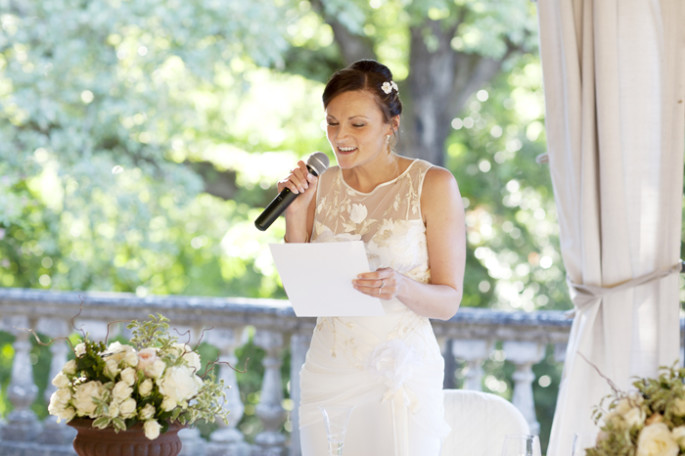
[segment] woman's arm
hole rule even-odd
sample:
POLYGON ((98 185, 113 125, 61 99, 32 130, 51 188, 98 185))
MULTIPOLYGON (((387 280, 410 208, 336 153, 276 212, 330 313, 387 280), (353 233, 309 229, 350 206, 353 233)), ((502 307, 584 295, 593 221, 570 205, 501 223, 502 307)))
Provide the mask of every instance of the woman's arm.
POLYGON ((438 167, 433 167, 426 173, 421 199, 422 212, 426 226, 426 232, 429 266, 431 273, 430 283, 426 284, 414 280, 389 268, 381 268, 376 271, 362 274, 353 282, 356 289, 370 295, 388 299, 395 297, 418 314, 428 317, 446 320, 452 317, 458 309, 462 298, 466 248, 464 208, 456 180, 448 170, 438 167))
POLYGON ((315 197, 318 184, 318 178, 309 172, 304 161, 299 161, 297 167, 293 169, 287 177, 278 183, 277 189, 279 193, 285 188, 289 188, 291 192, 300 195, 292 201, 285 211, 286 228, 285 239, 286 242, 308 242, 311 237, 313 225, 315 206, 315 197))

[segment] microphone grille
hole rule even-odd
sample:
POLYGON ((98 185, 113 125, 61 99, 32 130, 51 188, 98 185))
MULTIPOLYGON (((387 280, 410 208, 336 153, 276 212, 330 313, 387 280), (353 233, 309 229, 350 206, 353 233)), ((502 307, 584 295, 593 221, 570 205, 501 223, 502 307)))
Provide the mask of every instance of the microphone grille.
POLYGON ((328 168, 329 164, 329 159, 327 155, 321 152, 314 152, 307 158, 306 163, 313 175, 320 176, 328 168))

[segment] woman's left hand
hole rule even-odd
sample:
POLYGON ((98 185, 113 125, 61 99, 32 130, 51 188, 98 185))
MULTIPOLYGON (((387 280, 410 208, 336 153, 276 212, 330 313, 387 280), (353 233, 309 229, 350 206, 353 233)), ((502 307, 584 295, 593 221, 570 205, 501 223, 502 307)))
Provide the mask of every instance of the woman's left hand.
POLYGON ((405 277, 391 268, 380 268, 375 271, 360 274, 353 281, 354 288, 365 294, 387 300, 394 298, 398 295, 400 286, 405 277))

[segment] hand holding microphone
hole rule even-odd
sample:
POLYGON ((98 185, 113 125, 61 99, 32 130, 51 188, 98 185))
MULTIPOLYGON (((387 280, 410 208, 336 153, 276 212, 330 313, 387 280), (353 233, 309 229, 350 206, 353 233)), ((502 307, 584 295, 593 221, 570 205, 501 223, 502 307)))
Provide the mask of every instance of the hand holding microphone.
MULTIPOLYGON (((255 225, 259 230, 264 231, 277 219, 294 200, 300 193, 293 193, 290 189, 286 187, 271 202, 256 220, 255 225)), ((316 177, 320 176, 327 168, 329 164, 329 159, 323 152, 315 152, 307 157, 306 164, 307 170, 316 177)))

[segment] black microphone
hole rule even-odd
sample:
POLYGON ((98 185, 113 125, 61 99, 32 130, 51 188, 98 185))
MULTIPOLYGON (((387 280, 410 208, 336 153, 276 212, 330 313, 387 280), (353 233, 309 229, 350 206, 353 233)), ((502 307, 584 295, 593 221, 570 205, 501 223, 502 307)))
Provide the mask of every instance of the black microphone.
MULTIPOLYGON (((289 188, 285 187, 271 202, 256 220, 255 225, 259 230, 264 231, 271 225, 292 202, 299 194, 292 193, 289 188)), ((306 165, 310 173, 318 177, 326 170, 329 165, 329 159, 323 152, 314 152, 306 159, 306 165)))

